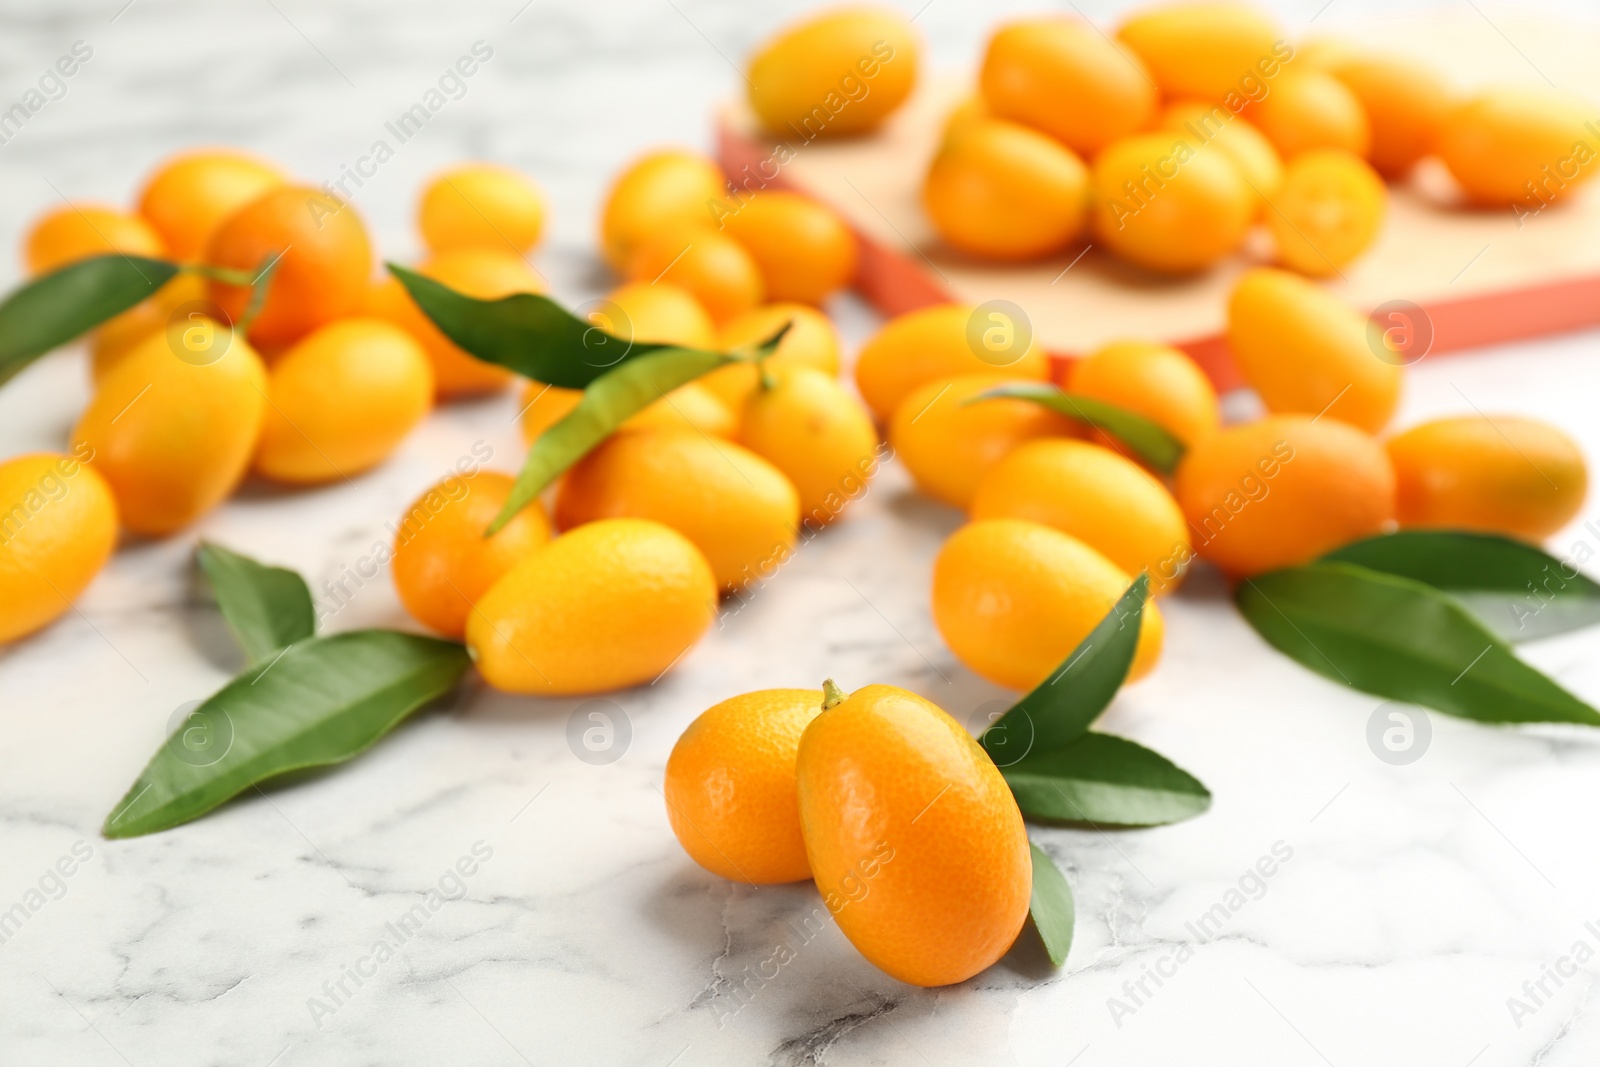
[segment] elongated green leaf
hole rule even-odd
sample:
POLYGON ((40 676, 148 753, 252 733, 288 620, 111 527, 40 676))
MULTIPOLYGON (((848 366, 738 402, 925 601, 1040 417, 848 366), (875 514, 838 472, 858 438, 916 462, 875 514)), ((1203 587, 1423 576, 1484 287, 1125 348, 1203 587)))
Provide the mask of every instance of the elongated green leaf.
POLYGON ((422 311, 454 343, 478 359, 504 366, 526 377, 560 388, 580 389, 624 363, 672 346, 632 341, 632 326, 624 321, 607 322, 607 329, 578 317, 543 295, 521 293, 490 301, 470 297, 411 270, 389 262, 388 267, 422 311))
POLYGON ((33 280, 13 291, 0 305, 0 385, 11 378, 37 358, 151 296, 180 270, 178 264, 143 257, 112 254, 80 260, 33 280))
POLYGON ((198 552, 199 562, 215 594, 222 613, 250 661, 255 662, 272 657, 281 649, 315 633, 315 614, 310 591, 299 574, 289 569, 265 565, 213 543, 202 542, 198 552))
POLYGON ((112 838, 138 836, 173 827, 200 816, 256 783, 289 771, 341 762, 364 750, 414 710, 450 691, 470 664, 466 649, 458 643, 383 630, 366 630, 309 639, 288 647, 280 656, 247 669, 194 710, 158 750, 133 786, 108 816, 102 832, 112 838))
POLYGON ((1122 826, 1148 826, 1175 822, 1199 814, 1210 806, 1210 793, 1200 781, 1159 754, 1132 741, 1091 731, 1064 748, 1034 754, 1002 770, 1024 816, 1040 820, 1122 826))
POLYGON ((967 404, 995 398, 1012 398, 1030 400, 1068 417, 1095 427, 1118 439, 1146 463, 1164 473, 1172 473, 1185 452, 1183 444, 1157 423, 1139 414, 1098 399, 1065 392, 1051 384, 1039 382, 1016 382, 1001 385, 970 398, 967 404))
POLYGON ((1115 696, 1131 666, 1138 641, 1141 617, 1148 589, 1148 575, 1141 573, 1107 614, 1052 675, 1014 705, 978 738, 993 761, 1003 769, 1034 753, 1056 750, 1082 736, 1115 696))
POLYGON ((1075 908, 1070 886, 1065 877, 1046 852, 1030 841, 1032 860, 1032 887, 1030 899, 1030 916, 1053 965, 1059 967, 1066 961, 1073 938, 1075 923, 1075 908))
POLYGON ((1247 620, 1267 642, 1308 668, 1362 691, 1484 722, 1566 722, 1600 725, 1600 713, 1515 656, 1510 647, 1450 596, 1420 582, 1345 562, 1321 562, 1264 574, 1241 582, 1235 592, 1236 603, 1247 620))
POLYGON ((1600 586, 1572 565, 1526 543, 1491 533, 1444 530, 1404 530, 1355 542, 1324 557, 1416 580, 1452 595, 1494 632, 1508 641, 1519 642, 1554 635, 1600 623, 1600 586))

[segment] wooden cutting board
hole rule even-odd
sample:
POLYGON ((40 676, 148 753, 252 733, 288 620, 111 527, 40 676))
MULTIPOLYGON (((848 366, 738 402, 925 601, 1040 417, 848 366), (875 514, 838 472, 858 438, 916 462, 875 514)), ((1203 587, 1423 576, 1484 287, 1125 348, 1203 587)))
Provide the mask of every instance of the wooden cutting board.
MULTIPOLYGON (((831 205, 854 227, 863 247, 856 287, 885 313, 896 314, 934 303, 1009 300, 1024 309, 1038 338, 1053 355, 1069 359, 1114 338, 1139 337, 1175 343, 1195 356, 1222 389, 1240 384, 1222 335, 1226 297, 1238 273, 1270 256, 1269 243, 1254 238, 1242 253, 1200 275, 1176 279, 1148 273, 1083 242, 1053 259, 1021 266, 983 264, 942 245, 920 208, 920 186, 950 108, 970 91, 971 77, 929 77, 881 130, 868 137, 834 141, 787 141, 787 152, 756 123, 742 100, 725 105, 717 123, 723 168, 736 183, 770 187, 795 189, 831 205)), ((1427 160, 1406 187, 1392 186, 1388 216, 1377 244, 1328 285, 1363 310, 1383 309, 1383 323, 1420 331, 1409 356, 1433 355, 1600 323, 1600 180, 1565 202, 1519 221, 1510 210, 1476 211, 1454 205, 1450 180, 1437 163, 1427 160)), ((1387 19, 1338 36, 1415 57, 1444 72, 1463 89, 1486 84, 1550 84, 1600 102, 1600 29, 1502 9, 1466 5, 1459 10, 1387 19)), ((1600 108, 1596 106, 1595 144, 1600 147, 1600 108)))

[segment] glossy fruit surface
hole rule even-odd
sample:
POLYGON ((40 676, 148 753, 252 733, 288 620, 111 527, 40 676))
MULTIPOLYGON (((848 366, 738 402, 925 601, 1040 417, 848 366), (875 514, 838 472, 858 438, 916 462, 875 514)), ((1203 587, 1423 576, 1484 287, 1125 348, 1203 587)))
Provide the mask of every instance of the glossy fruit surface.
POLYGON ((1165 593, 1176 587, 1192 554, 1183 513, 1167 489, 1139 465, 1099 445, 1068 439, 1046 439, 1023 443, 993 467, 979 484, 969 512, 974 520, 1005 518, 1022 519, 1046 525, 1078 538, 1130 575, 1148 571, 1153 594, 1165 593))
POLYGON ((1003 24, 990 38, 979 77, 984 104, 994 116, 1018 122, 1044 132, 1079 154, 1090 155, 1112 141, 1145 129, 1154 117, 1158 96, 1155 84, 1143 63, 1127 46, 1107 37, 1087 21, 1044 16, 1003 24))
MULTIPOLYGON (((505 387, 514 376, 510 370, 472 357, 449 340, 419 309, 399 281, 390 275, 368 289, 364 305, 365 313, 386 319, 406 331, 421 344, 433 366, 436 389, 441 400, 496 391, 505 387)), ((462 248, 440 254, 416 267, 421 274, 477 299, 497 299, 521 292, 540 293, 545 290, 544 281, 524 260, 508 251, 488 248, 462 248)))
POLYGON ((656 284, 645 281, 626 283, 610 291, 593 317, 595 324, 630 343, 660 343, 709 350, 715 345, 715 326, 709 314, 694 296, 686 290, 665 282, 656 284))
POLYGON ((1283 178, 1283 162, 1272 142, 1246 119, 1235 115, 1225 106, 1199 101, 1178 101, 1167 107, 1161 114, 1159 124, 1161 128, 1180 132, 1194 143, 1213 146, 1235 164, 1255 195, 1264 201, 1270 199, 1278 190, 1283 178))
POLYGON ((1017 804, 995 764, 957 722, 931 702, 896 686, 868 685, 816 717, 802 735, 797 763, 799 810, 809 864, 823 901, 847 938, 868 960, 898 980, 927 987, 959 983, 987 969, 1012 946, 1028 914, 1032 872, 1030 848, 1017 804))
POLYGON ((1587 127, 1592 110, 1583 101, 1554 90, 1539 88, 1491 88, 1453 109, 1443 120, 1437 139, 1437 153, 1472 203, 1489 208, 1516 207, 1518 214, 1563 200, 1597 172, 1596 157, 1587 127))
POLYGON ((1399 400, 1403 371, 1398 359, 1380 357, 1369 344, 1367 321, 1359 312, 1314 283, 1289 272, 1259 267, 1242 275, 1229 301, 1227 338, 1235 360, 1245 380, 1273 413, 1297 413, 1345 421, 1371 433, 1381 429, 1391 417, 1399 400))
POLYGON ((281 171, 272 164, 242 152, 223 149, 181 153, 164 162, 148 179, 138 199, 138 213, 158 231, 169 255, 183 263, 200 260, 213 233, 229 216, 287 180, 281 171))
POLYGON ((143 219, 111 207, 92 204, 69 204, 46 213, 30 229, 25 240, 24 257, 28 273, 35 275, 44 274, 81 259, 118 252, 133 256, 161 257, 166 251, 158 232, 143 219))
POLYGON ((799 495, 779 469, 743 447, 686 430, 652 430, 615 434, 567 472, 558 491, 555 514, 558 527, 565 531, 600 519, 626 517, 653 520, 679 531, 704 553, 719 586, 729 591, 754 580, 769 579, 794 548, 799 520, 799 495))
POLYGON ((1073 152, 1045 134, 1013 122, 995 119, 974 121, 958 135, 947 138, 931 164, 922 189, 922 203, 936 231, 950 246, 982 260, 1019 261, 1039 258, 1061 250, 1084 229, 1089 172, 1073 152))
POLYGON ((822 711, 823 694, 820 690, 771 689, 742 694, 712 706, 695 719, 676 742, 667 763, 663 790, 673 833, 698 865, 728 880, 757 885, 805 880, 811 878, 799 816, 796 762, 801 736, 808 723, 822 711))
POLYGON ((1439 131, 1454 105, 1454 96, 1440 74, 1408 56, 1357 53, 1331 57, 1320 65, 1350 89, 1363 108, 1371 128, 1371 142, 1367 159, 1379 173, 1394 180, 1403 177, 1416 163, 1435 149, 1439 131))
POLYGON ((1203 3, 1184 2, 1164 4, 1138 12, 1123 23, 1116 33, 1116 38, 1139 56, 1167 98, 1195 98, 1218 102, 1242 96, 1279 73, 1281 62, 1294 53, 1278 42, 1279 28, 1255 6, 1241 3, 1203 3))
POLYGON ((703 227, 685 227, 648 237, 637 246, 627 265, 626 274, 630 281, 648 283, 665 283, 684 290, 696 298, 715 322, 720 324, 752 310, 763 301, 765 290, 760 268, 744 247, 723 233, 703 227))
POLYGON ((738 442, 776 467, 795 485, 799 495, 801 521, 811 529, 828 525, 854 500, 863 495, 879 464, 879 441, 870 413, 832 376, 803 365, 768 367, 769 384, 756 388, 745 401, 739 421, 738 442))
POLYGON ((1095 158, 1091 172, 1092 222, 1100 240, 1119 256, 1141 266, 1165 273, 1184 273, 1205 269, 1240 246, 1257 212, 1258 197, 1225 153, 1210 146, 1197 146, 1175 131, 1140 134, 1111 144, 1095 158))
MULTIPOLYGON (((227 217, 212 233, 204 253, 206 263, 255 275, 268 263, 276 262, 264 305, 249 332, 253 342, 264 345, 290 344, 322 325, 357 312, 364 299, 373 262, 365 226, 353 207, 317 189, 301 186, 276 186, 227 217)), ((242 319, 250 300, 251 288, 211 281, 210 294, 233 323, 242 319)))
POLYGON ((1112 403, 1154 421, 1187 446, 1216 431, 1221 421, 1219 402, 1214 386, 1193 359, 1175 348, 1151 342, 1130 340, 1110 342, 1071 364, 1066 381, 1067 391, 1112 403))
POLYGON ((1398 488, 1398 516, 1401 526, 1453 527, 1498 532, 1538 542, 1577 517, 1587 493, 1587 467, 1581 449, 1565 432, 1545 422, 1520 416, 1475 415, 1437 419, 1416 426, 1388 440, 1386 448, 1395 468, 1398 488))
POLYGON ((255 469, 269 479, 290 484, 314 484, 347 479, 382 462, 431 410, 434 390, 432 368, 423 350, 411 336, 393 324, 376 318, 347 318, 318 329, 284 353, 273 364, 268 375, 268 405, 254 462, 255 469))
POLYGON ((931 381, 973 374, 1004 374, 1007 378, 1042 381, 1048 376, 1049 364, 1044 349, 1033 340, 1031 331, 1002 312, 959 304, 944 304, 914 311, 889 320, 859 351, 854 372, 859 392, 880 422, 887 422, 906 396, 931 381))
POLYGON ((972 375, 929 382, 903 399, 890 421, 887 435, 896 456, 909 470, 920 493, 963 510, 969 506, 981 480, 1006 454, 1026 441, 1042 437, 1070 437, 1079 434, 1078 424, 1028 400, 1003 398, 966 403, 979 394, 1015 379, 1002 375, 972 375))
POLYGON ((591 523, 560 536, 527 556, 481 596, 467 623, 466 642, 480 673, 491 686, 509 692, 552 695, 604 692, 649 682, 669 669, 705 633, 716 613, 717 587, 704 557, 685 537, 658 523, 635 519, 613 519, 591 523))
MULTIPOLYGON (((722 326, 717 335, 717 350, 733 353, 765 341, 786 325, 790 328, 765 363, 772 368, 796 364, 809 366, 835 377, 841 369, 840 342, 837 331, 828 317, 814 307, 790 302, 764 305, 736 317, 722 326)), ((696 380, 736 412, 757 383, 756 369, 747 362, 720 368, 696 380)))
POLYGON ((123 526, 137 533, 160 537, 185 527, 225 499, 244 477, 257 443, 266 410, 267 382, 265 367, 246 340, 225 327, 205 320, 148 337, 122 359, 102 381, 73 432, 74 446, 92 449, 91 465, 111 486, 123 526))
POLYGON ((1395 519, 1395 472, 1381 445, 1356 428, 1328 417, 1317 421, 1298 415, 1283 415, 1225 429, 1188 451, 1177 472, 1175 488, 1196 552, 1231 575, 1241 577, 1308 562, 1340 546, 1385 531, 1395 519))
POLYGON ((916 82, 919 46, 909 20, 891 8, 859 6, 842 8, 808 18, 773 38, 751 60, 747 79, 750 106, 770 132, 807 141, 819 137, 860 134, 876 127, 904 101, 916 82))
MULTIPOLYGON (((946 541, 933 564, 932 617, 947 645, 968 668, 997 685, 1028 691, 1054 674, 1121 597, 1134 579, 1089 545, 1052 527, 1029 521, 1005 518, 976 521, 961 528, 946 541)), ((1128 680, 1136 680, 1152 670, 1160 653, 1164 630, 1161 614, 1153 603, 1146 603, 1141 616, 1140 633, 1128 680)))
POLYGON ((0 461, 0 586, 6 593, 0 600, 0 642, 7 642, 36 631, 65 613, 107 561, 117 541, 117 513, 111 490, 104 480, 78 458, 87 453, 80 451, 70 455, 35 452, 0 461))
POLYGON ((1378 237, 1386 212, 1388 192, 1379 174, 1358 156, 1339 149, 1315 149, 1303 152, 1289 162, 1280 188, 1265 216, 1276 243, 1280 262, 1301 273, 1318 277, 1334 276, 1368 249, 1378 237))
POLYGON ((488 538, 484 534, 509 495, 515 478, 502 472, 480 470, 463 475, 451 474, 422 493, 397 520, 391 562, 396 590, 405 609, 416 620, 447 637, 462 638, 473 606, 501 577, 551 538, 551 527, 541 504, 534 500, 497 532, 488 538))
POLYGON ((637 244, 649 236, 686 225, 715 227, 719 214, 727 210, 724 177, 714 161, 696 153, 677 149, 656 150, 635 160, 615 179, 603 206, 600 227, 601 248, 606 261, 614 270, 623 271, 637 244))
POLYGON ((835 213, 816 201, 792 192, 768 190, 749 196, 721 219, 722 230, 749 251, 761 269, 768 300, 816 305, 849 283, 856 271, 857 251, 855 236, 835 213))
POLYGON ((434 254, 461 248, 486 248, 523 256, 537 244, 544 227, 545 209, 543 194, 529 178, 510 168, 483 162, 449 168, 432 179, 423 189, 418 207, 417 224, 426 245, 434 254))
POLYGON ((1273 144, 1282 158, 1289 163, 1302 152, 1316 149, 1339 149, 1364 158, 1371 147, 1371 129, 1361 103, 1345 84, 1327 72, 1316 68, 1297 66, 1275 79, 1269 92, 1245 110, 1244 114, 1273 144))

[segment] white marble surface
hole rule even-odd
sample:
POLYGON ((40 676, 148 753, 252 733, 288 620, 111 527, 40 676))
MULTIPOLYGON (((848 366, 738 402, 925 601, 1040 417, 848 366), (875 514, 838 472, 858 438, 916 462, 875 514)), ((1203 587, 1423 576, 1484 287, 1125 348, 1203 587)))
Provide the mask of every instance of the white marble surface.
MULTIPOLYGON (((1205 779, 1217 797, 1211 813, 1176 827, 1116 834, 1038 829, 1035 837, 1068 869, 1078 902, 1077 940, 1066 970, 1051 974, 1030 945, 960 988, 916 991, 875 972, 833 929, 802 945, 788 924, 817 905, 810 886, 750 891, 695 868, 671 838, 658 788, 669 746, 699 709, 758 686, 884 681, 909 686, 963 716, 1004 694, 976 680, 945 651, 927 615, 928 563, 959 516, 913 497, 893 467, 847 522, 810 546, 657 685, 613 697, 632 729, 626 752, 606 766, 575 759, 565 734, 576 702, 515 699, 468 687, 450 707, 420 716, 348 767, 247 797, 185 828, 132 841, 104 842, 96 830, 184 704, 205 696, 240 665, 188 566, 199 535, 330 580, 365 554, 404 503, 479 439, 510 469, 519 457, 510 397, 440 411, 386 466, 349 484, 294 495, 254 485, 184 536, 126 545, 68 618, 0 655, 0 912, 42 887, 47 900, 0 947, 0 1063, 158 1065, 907 1063, 1409 1065, 1593 1064, 1600 1041, 1593 954, 1600 949, 1600 855, 1593 846, 1600 734, 1553 728, 1493 730, 1434 715, 1432 747, 1410 767, 1378 761, 1364 739, 1374 700, 1333 686, 1264 648, 1229 607, 1220 582, 1202 573, 1167 603, 1170 640, 1159 672, 1117 699, 1103 726, 1156 747, 1205 779), (1210 937, 1190 929, 1275 844, 1293 856, 1210 937), (1584 962, 1532 1014, 1513 1020, 1506 1001, 1574 951, 1584 962), (383 938, 395 954, 335 1002, 327 992, 383 938), (403 944, 389 928, 441 886, 449 897, 403 944), (796 957, 765 983, 745 981, 785 943, 796 957), (1123 989, 1150 969, 1169 976, 1136 1003, 1123 989), (448 872, 473 850, 490 856, 457 883, 448 872)), ((389 256, 413 254, 408 209, 419 179, 444 162, 479 154, 527 168, 550 192, 556 217, 538 262, 563 297, 583 299, 604 286, 589 237, 605 177, 651 142, 709 143, 708 110, 737 79, 728 64, 799 5, 670 0, 568 6, 545 0, 450 5, 246 0, 224 3, 10 3, 0 15, 0 96, 6 105, 77 39, 91 42, 94 59, 0 154, 0 245, 14 247, 28 217, 65 197, 126 200, 140 170, 179 145, 215 140, 250 145, 315 180, 333 175, 479 38, 496 51, 469 89, 362 190, 358 202, 389 256)), ((1473 405, 1551 417, 1600 457, 1600 334, 1588 333, 1419 366, 1411 376, 1400 423, 1473 405)), ((86 393, 80 353, 49 358, 0 392, 0 455, 62 444, 86 393)), ((969 61, 994 6, 935 0, 920 17, 942 64, 969 61)), ((1600 633, 1530 647, 1527 655, 1586 698, 1600 701, 1600 633)), ((405 625, 386 574, 364 587, 331 626, 405 625)), ((1289 19, 1331 26, 1396 6, 1336 0, 1285 7, 1289 19)), ((847 299, 835 308, 852 339, 871 329, 872 315, 847 299)))

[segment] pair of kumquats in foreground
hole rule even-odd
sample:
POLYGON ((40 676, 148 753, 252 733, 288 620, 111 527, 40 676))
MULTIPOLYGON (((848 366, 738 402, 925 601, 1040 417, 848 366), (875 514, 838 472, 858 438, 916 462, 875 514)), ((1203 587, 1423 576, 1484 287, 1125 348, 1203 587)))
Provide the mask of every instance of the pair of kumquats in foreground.
MULTIPOLYGON (((1259 222, 1269 232, 1281 265, 1316 277, 1335 275, 1376 241, 1387 208, 1386 181, 1405 182, 1424 159, 1436 158, 1453 180, 1459 199, 1477 207, 1531 214, 1559 201, 1592 175, 1600 149, 1593 141, 1586 102, 1547 88, 1488 88, 1465 96, 1417 58, 1325 39, 1294 47, 1271 16, 1251 4, 1184 2, 1138 10, 1108 33, 1085 19, 1051 15, 1002 24, 986 44, 975 93, 952 110, 922 185, 922 202, 931 224, 949 246, 983 260, 1018 261, 1053 255, 1083 236, 1140 267, 1171 274, 1205 269, 1241 247, 1259 222)), ((862 6, 835 11, 805 21, 772 41, 753 60, 747 78, 752 109, 765 126, 784 139, 858 135, 876 128, 905 101, 917 81, 920 47, 913 25, 893 10, 862 6)))

